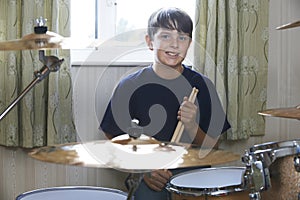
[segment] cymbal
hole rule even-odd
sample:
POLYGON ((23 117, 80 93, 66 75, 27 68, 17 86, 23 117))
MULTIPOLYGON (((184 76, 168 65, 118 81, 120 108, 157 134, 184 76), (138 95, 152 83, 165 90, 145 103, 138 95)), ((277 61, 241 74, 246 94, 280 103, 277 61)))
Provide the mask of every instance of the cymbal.
POLYGON ((275 29, 280 30, 292 28, 299 27, 300 25, 300 21, 296 21, 296 22, 289 23, 278 27, 275 29))
POLYGON ((112 168, 125 171, 136 172, 143 172, 158 169, 169 169, 191 167, 199 166, 216 165, 235 161, 240 159, 240 155, 235 154, 227 151, 202 149, 199 147, 193 146, 187 147, 183 145, 169 144, 164 143, 158 144, 152 144, 124 145, 113 142, 109 140, 101 140, 97 141, 94 141, 82 143, 77 143, 49 146, 38 148, 29 153, 31 157, 41 161, 54 163, 80 166, 98 168, 112 168))
POLYGON ((265 116, 278 117, 287 118, 296 119, 300 119, 300 105, 299 105, 295 107, 282 108, 272 109, 265 110, 258 113, 259 114, 265 116))
POLYGON ((228 163, 242 159, 241 158, 241 156, 237 154, 224 150, 218 149, 220 150, 212 149, 202 149, 201 147, 195 146, 191 146, 178 162, 175 163, 169 167, 170 169, 179 168, 195 167, 204 166, 211 166, 223 164, 228 163))
POLYGON ((64 37, 56 33, 49 31, 48 31, 44 34, 38 34, 34 33, 26 35, 20 39, 0 42, 0 50, 6 51, 19 50, 31 50, 35 49, 39 50, 50 49, 72 49, 93 48, 95 45, 95 41, 84 41, 82 38, 81 40, 69 38, 64 37))
POLYGON ((0 42, 0 50, 17 50, 38 49, 46 49, 61 48, 61 45, 63 41, 63 37, 53 32, 48 31, 44 34, 37 34, 33 33, 28 35, 26 35, 20 39, 3 42, 0 42))
POLYGON ((131 137, 127 134, 125 134, 115 137, 111 140, 113 143, 125 145, 133 145, 150 144, 161 144, 161 142, 152 137, 142 134, 141 136, 135 139, 131 137))

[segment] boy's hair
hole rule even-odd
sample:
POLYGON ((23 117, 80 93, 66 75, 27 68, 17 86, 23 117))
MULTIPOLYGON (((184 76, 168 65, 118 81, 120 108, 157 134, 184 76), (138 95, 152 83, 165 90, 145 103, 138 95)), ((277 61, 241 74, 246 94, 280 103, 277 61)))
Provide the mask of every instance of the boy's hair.
POLYGON ((152 41, 154 39, 153 38, 159 27, 160 28, 164 28, 172 30, 176 30, 179 32, 183 32, 189 34, 189 37, 192 38, 193 24, 193 23, 189 15, 185 12, 177 8, 171 7, 173 8, 162 8, 153 13, 150 17, 148 21, 148 29, 147 31, 152 41))

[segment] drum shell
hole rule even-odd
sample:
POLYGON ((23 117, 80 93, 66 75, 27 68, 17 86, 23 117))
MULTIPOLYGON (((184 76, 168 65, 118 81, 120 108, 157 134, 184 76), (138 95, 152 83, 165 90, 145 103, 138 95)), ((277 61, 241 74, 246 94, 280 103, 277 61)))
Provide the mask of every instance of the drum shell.
POLYGON ((300 174, 296 170, 294 166, 294 157, 298 155, 299 153, 300 139, 295 140, 276 142, 271 142, 260 144, 255 145, 249 149, 255 156, 256 154, 256 159, 261 161, 268 169, 271 183, 271 188, 265 187, 261 193, 262 199, 275 199, 273 200, 282 199, 299 199, 298 195, 300 191, 299 187, 300 181, 300 174))
POLYGON ((171 196, 171 200, 249 200, 249 194, 245 191, 241 191, 232 193, 222 196, 188 196, 180 194, 172 193, 171 196))
MULTIPOLYGON (((213 168, 193 170, 189 172, 185 172, 177 175, 171 178, 170 182, 168 183, 167 190, 170 192, 171 200, 229 200, 249 200, 249 195, 248 191, 244 190, 243 181, 243 175, 246 169, 242 167, 221 167, 219 168, 213 168), (196 177, 198 172, 199 180, 205 177, 201 177, 202 174, 207 172, 212 173, 217 172, 218 176, 220 176, 218 170, 236 170, 242 172, 242 176, 237 178, 241 179, 238 184, 230 185, 232 183, 229 183, 225 186, 217 180, 214 186, 206 188, 200 184, 197 188, 194 186, 188 187, 191 185, 187 184, 186 186, 181 187, 180 184, 176 185, 176 183, 172 183, 172 181, 181 176, 184 177, 185 173, 186 174, 192 173, 191 174, 196 177), (218 187, 219 184, 223 186, 218 187)), ((225 173, 223 177, 219 177, 224 180, 229 179, 228 174, 225 173)))
POLYGON ((106 199, 115 200, 125 200, 127 199, 127 195, 126 193, 116 189, 105 188, 99 187, 77 186, 72 186, 68 187, 66 186, 64 187, 60 187, 44 188, 26 192, 17 196, 16 200, 71 200, 86 200, 84 199, 93 200, 108 200, 106 199))
POLYGON ((262 199, 274 199, 272 200, 281 199, 279 200, 286 199, 298 199, 298 195, 300 191, 299 187, 300 181, 300 173, 295 170, 294 165, 294 155, 291 155, 276 159, 271 165, 269 168, 271 183, 272 187, 266 190, 261 193, 262 197, 262 199))

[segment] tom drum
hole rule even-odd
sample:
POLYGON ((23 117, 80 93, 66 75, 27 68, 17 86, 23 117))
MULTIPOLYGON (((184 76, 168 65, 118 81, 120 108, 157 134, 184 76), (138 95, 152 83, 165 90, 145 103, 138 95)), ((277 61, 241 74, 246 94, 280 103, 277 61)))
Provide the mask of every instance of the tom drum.
POLYGON ((299 186, 300 182, 300 165, 299 161, 300 145, 299 140, 290 140, 292 141, 272 142, 255 145, 249 150, 255 155, 257 160, 259 160, 268 168, 271 186, 266 186, 264 191, 261 193, 262 199, 299 199, 300 195, 300 190, 299 186))
POLYGON ((249 195, 244 188, 244 177, 245 167, 221 167, 219 168, 211 168, 192 170, 187 172, 181 173, 172 177, 167 185, 167 190, 170 192, 172 200, 224 200, 249 200, 249 195))

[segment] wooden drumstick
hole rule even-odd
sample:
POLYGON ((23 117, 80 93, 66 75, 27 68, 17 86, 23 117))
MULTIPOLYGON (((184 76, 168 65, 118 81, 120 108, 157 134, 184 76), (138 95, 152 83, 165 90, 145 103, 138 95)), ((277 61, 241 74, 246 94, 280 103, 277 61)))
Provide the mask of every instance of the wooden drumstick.
MULTIPOLYGON (((179 142, 181 137, 184 130, 184 126, 182 122, 180 121, 179 120, 175 130, 172 138, 171 141, 172 142, 178 143, 179 142)), ((195 88, 193 88, 188 100, 189 101, 193 103, 194 103, 197 97, 198 89, 194 87, 195 88)))

